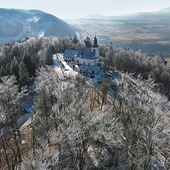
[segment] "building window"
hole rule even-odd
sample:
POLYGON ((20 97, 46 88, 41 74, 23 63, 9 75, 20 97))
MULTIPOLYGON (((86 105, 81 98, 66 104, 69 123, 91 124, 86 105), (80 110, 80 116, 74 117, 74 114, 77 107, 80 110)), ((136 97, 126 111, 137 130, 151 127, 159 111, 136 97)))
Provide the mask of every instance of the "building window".
POLYGON ((90 66, 90 63, 88 63, 88 66, 90 66))
POLYGON ((93 49, 93 52, 95 52, 95 49, 93 49))
POLYGON ((85 62, 83 62, 83 65, 85 65, 85 62))

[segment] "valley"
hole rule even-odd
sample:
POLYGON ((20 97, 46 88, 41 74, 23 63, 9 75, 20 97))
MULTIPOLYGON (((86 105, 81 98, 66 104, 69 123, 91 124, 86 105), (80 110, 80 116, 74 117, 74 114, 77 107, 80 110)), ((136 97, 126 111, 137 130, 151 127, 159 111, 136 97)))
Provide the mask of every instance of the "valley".
POLYGON ((140 49, 144 52, 148 54, 157 54, 165 58, 169 57, 170 47, 170 32, 169 34, 170 26, 170 11, 163 12, 158 12, 152 13, 138 13, 133 15, 111 16, 98 16, 94 17, 82 18, 74 20, 67 20, 67 22, 73 25, 77 28, 77 33, 80 38, 85 38, 88 36, 92 38, 96 32, 100 44, 108 44, 112 41, 116 48, 120 47, 124 48, 128 47, 136 50, 140 49))

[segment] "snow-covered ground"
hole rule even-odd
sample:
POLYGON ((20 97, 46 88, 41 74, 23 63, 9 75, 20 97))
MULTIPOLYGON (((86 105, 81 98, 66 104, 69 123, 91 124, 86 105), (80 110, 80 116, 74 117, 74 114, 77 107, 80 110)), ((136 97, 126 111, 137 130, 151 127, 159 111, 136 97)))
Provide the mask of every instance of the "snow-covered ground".
POLYGON ((55 70, 61 72, 66 76, 72 76, 74 77, 79 73, 75 71, 64 61, 63 56, 61 53, 56 54, 58 55, 53 55, 53 59, 55 68, 55 70), (61 62, 63 66, 62 70, 60 66, 60 64, 59 66, 59 62, 61 62))
POLYGON ((53 55, 54 69, 56 72, 56 74, 57 72, 61 79, 63 76, 63 74, 61 69, 59 65, 59 62, 58 62, 56 54, 54 55, 53 55))
POLYGON ((56 54, 54 54, 53 57, 54 66, 57 67, 59 67, 59 63, 58 63, 56 54))

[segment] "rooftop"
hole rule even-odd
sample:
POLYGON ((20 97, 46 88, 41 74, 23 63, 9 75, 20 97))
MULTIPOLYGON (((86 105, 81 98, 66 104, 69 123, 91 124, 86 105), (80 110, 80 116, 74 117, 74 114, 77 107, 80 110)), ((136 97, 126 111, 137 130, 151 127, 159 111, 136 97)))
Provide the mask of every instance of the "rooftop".
POLYGON ((74 58, 78 51, 79 50, 68 49, 67 48, 64 52, 63 56, 71 58, 74 58))
POLYGON ((95 52, 93 52, 92 53, 91 48, 87 47, 82 50, 79 50, 77 54, 77 57, 80 57, 84 59, 94 60, 95 52))
POLYGON ((81 69, 85 69, 91 71, 96 71, 100 69, 100 67, 96 65, 94 66, 80 65, 79 68, 81 69))

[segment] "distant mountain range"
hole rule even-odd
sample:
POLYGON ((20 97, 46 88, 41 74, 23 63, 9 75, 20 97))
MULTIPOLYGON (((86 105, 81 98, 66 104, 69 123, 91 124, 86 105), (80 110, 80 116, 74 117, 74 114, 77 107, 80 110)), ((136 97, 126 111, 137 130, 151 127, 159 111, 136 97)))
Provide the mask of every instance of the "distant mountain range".
POLYGON ((0 11, 0 43, 7 42, 11 40, 17 40, 22 38, 26 36, 36 37, 43 36, 73 36, 75 32, 72 26, 68 24, 60 19, 50 14, 37 10, 29 10, 9 9, 5 9, 1 8, 0 11))

